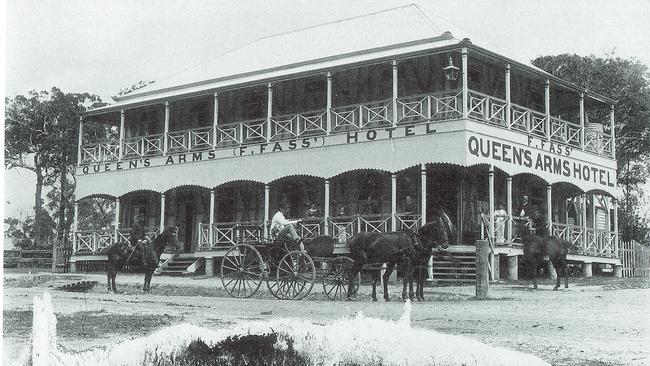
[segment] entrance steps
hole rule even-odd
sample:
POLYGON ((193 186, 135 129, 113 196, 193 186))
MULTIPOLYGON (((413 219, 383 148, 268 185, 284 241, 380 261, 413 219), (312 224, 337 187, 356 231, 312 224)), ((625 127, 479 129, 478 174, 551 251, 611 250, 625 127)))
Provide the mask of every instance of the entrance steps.
POLYGON ((161 268, 159 275, 176 276, 188 275, 192 275, 196 273, 196 270, 203 266, 202 258, 198 258, 191 255, 184 255, 182 254, 171 258, 164 263, 161 268))
POLYGON ((471 246, 450 246, 447 252, 434 255, 432 270, 433 276, 431 280, 435 282, 452 283, 476 283, 476 258, 475 247, 471 246))

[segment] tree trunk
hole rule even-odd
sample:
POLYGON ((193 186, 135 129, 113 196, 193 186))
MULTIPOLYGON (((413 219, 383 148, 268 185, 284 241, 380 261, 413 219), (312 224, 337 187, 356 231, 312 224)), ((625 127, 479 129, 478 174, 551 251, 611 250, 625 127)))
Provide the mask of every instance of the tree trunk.
POLYGON ((44 173, 38 153, 34 157, 34 171, 36 175, 35 200, 34 213, 35 213, 34 222, 34 247, 43 245, 47 238, 45 227, 44 212, 42 195, 42 191, 44 183, 44 173))
POLYGON ((59 192, 60 198, 58 212, 58 219, 55 244, 53 247, 53 257, 52 272, 56 272, 57 261, 64 258, 57 258, 61 255, 63 255, 67 240, 66 229, 66 224, 67 218, 66 211, 68 204, 68 193, 67 166, 65 163, 60 165, 60 194, 59 192))

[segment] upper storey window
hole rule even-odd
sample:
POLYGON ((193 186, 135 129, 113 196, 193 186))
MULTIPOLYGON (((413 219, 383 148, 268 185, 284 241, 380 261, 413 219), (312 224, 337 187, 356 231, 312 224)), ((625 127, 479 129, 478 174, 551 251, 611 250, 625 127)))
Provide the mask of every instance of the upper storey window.
POLYGON ((209 107, 207 101, 201 101, 199 102, 195 102, 190 105, 189 116, 189 123, 192 128, 206 126, 208 125, 209 113, 209 107))
POLYGON ((243 111, 242 112, 244 119, 254 119, 264 117, 266 114, 265 108, 266 104, 266 95, 258 91, 249 91, 243 95, 243 104, 242 102, 243 111))

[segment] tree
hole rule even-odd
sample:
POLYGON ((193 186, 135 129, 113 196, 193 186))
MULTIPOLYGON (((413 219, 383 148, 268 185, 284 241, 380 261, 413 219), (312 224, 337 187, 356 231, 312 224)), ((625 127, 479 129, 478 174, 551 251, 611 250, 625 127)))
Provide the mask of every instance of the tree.
MULTIPOLYGON (((5 101, 5 169, 22 168, 34 172, 36 176, 36 182, 33 231, 33 238, 38 246, 51 244, 54 237, 54 231, 51 226, 51 217, 44 205, 42 194, 44 186, 58 186, 59 204, 52 208, 57 220, 56 231, 58 242, 63 241, 70 225, 70 211, 74 189, 74 178, 72 174, 77 158, 77 142, 79 130, 79 115, 90 104, 96 105, 102 102, 98 96, 87 93, 64 93, 55 87, 51 91, 31 92, 26 96, 19 95, 5 101)), ((100 136, 106 136, 109 132, 106 126, 96 126, 87 132, 100 136)))
POLYGON ((615 112, 616 157, 618 164, 618 183, 624 194, 623 203, 620 208, 620 222, 619 231, 622 239, 642 241, 649 230, 638 214, 639 204, 635 197, 640 185, 648 180, 648 166, 650 159, 650 74, 646 65, 635 59, 621 59, 610 54, 603 58, 592 56, 581 57, 577 55, 563 54, 555 56, 541 56, 532 61, 534 65, 558 77, 617 100, 615 112))

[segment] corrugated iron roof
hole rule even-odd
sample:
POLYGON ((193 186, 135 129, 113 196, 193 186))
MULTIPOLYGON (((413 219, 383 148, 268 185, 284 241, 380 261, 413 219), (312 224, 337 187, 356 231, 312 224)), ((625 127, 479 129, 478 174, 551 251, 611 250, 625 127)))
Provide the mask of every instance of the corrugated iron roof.
MULTIPOLYGON (((417 5, 411 4, 277 34, 263 37, 255 41, 163 80, 158 81, 143 88, 116 99, 118 103, 86 113, 95 114, 104 110, 114 110, 123 106, 139 105, 184 95, 199 94, 211 90, 243 85, 298 74, 398 55, 459 44, 462 37, 455 38, 445 31, 459 32, 457 28, 441 18, 439 22, 445 29, 433 23, 417 5)), ((525 61, 510 59, 554 80, 558 79, 525 61)))

